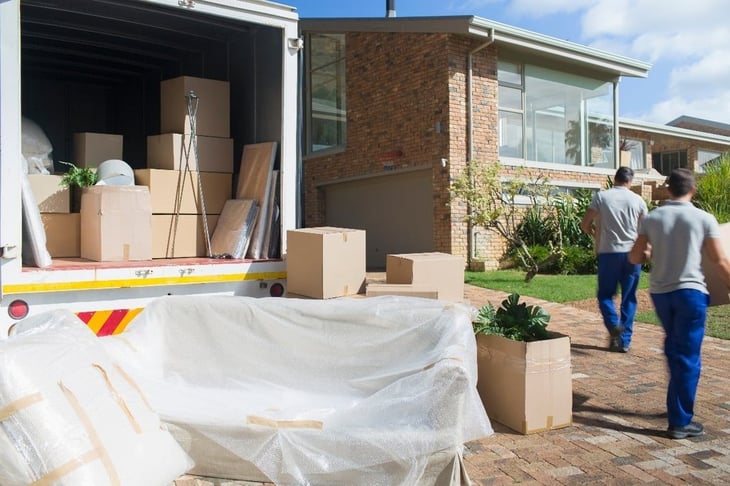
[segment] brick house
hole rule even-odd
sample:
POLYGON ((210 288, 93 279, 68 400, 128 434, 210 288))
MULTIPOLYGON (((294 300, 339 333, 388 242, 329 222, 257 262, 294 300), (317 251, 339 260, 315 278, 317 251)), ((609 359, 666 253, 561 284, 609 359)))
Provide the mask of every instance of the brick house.
MULTIPOLYGON (((302 19, 299 24, 304 41, 302 204, 305 227, 328 225, 359 228, 367 230, 367 262, 369 269, 383 268, 387 253, 440 251, 464 256, 470 264, 483 260, 485 268, 494 268, 504 250, 503 241, 482 229, 466 227, 466 206, 450 201, 450 180, 463 170, 468 159, 487 164, 500 160, 507 178, 521 167, 546 176, 556 189, 601 188, 618 166, 618 87, 621 76, 646 77, 649 64, 476 17, 448 17, 341 19, 302 19)), ((664 181, 652 170, 638 176, 637 183, 664 181)))

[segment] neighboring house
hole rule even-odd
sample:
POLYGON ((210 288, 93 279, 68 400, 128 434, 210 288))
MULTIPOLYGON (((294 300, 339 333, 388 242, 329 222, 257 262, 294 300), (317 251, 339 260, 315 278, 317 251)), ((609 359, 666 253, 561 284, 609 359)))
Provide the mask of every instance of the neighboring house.
POLYGON ((666 176, 675 168, 682 167, 691 169, 697 172, 702 172, 702 166, 707 162, 717 158, 730 149, 730 125, 690 117, 682 116, 666 125, 655 124, 621 118, 619 122, 619 130, 621 141, 626 142, 631 152, 631 167, 635 169, 645 169, 652 168, 666 176))
MULTIPOLYGON (((337 19, 301 19, 300 26, 305 42, 302 188, 304 224, 308 227, 326 225, 366 229, 368 268, 382 268, 388 253, 440 251, 464 256, 470 264, 482 260, 487 268, 495 267, 505 248, 502 240, 481 228, 467 228, 465 204, 450 201, 450 183, 470 159, 487 164, 501 161, 505 178, 513 177, 517 168, 526 167, 533 175, 542 174, 560 191, 582 188, 600 189, 618 166, 619 141, 617 112, 619 79, 624 76, 646 77, 650 66, 642 62, 476 17, 452 17, 337 19)), ((637 176, 637 181, 664 182, 654 171, 637 176)))

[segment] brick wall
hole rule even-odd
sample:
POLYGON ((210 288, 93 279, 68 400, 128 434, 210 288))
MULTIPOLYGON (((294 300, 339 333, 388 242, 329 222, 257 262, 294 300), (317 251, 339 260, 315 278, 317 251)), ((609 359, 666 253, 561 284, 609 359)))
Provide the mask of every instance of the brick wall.
MULTIPOLYGON (((442 216, 443 188, 448 186, 448 173, 441 170, 441 158, 448 158, 448 103, 447 36, 442 34, 367 33, 349 33, 346 38, 347 128, 347 143, 344 151, 328 155, 307 157, 304 162, 304 184, 305 226, 323 225, 325 218, 324 192, 317 185, 355 177, 383 175, 410 167, 428 165, 432 167, 434 191, 434 221, 437 225, 442 216)), ((448 242, 435 238, 436 249, 449 252, 448 242)))
MULTIPOLYGON (((494 233, 483 228, 472 228, 474 248, 469 248, 469 229, 465 221, 467 209, 463 202, 450 200, 450 180, 465 169, 469 148, 467 99, 468 53, 484 43, 462 36, 441 34, 388 33, 348 33, 346 40, 347 124, 347 145, 341 152, 305 157, 303 182, 305 226, 323 225, 326 220, 323 184, 359 177, 378 176, 417 166, 431 167, 433 190, 434 249, 466 257, 471 253, 477 259, 484 261, 483 268, 496 268, 506 248, 504 240, 494 233), (448 161, 446 167, 441 167, 441 158, 448 161)), ((477 51, 472 58, 473 159, 481 163, 494 163, 498 158, 497 48, 493 45, 477 51)), ((541 171, 550 180, 572 181, 604 186, 607 175, 559 170, 541 171)), ((517 169, 505 166, 504 176, 514 176, 517 169)), ((528 171, 527 177, 535 178, 539 171, 528 171)))

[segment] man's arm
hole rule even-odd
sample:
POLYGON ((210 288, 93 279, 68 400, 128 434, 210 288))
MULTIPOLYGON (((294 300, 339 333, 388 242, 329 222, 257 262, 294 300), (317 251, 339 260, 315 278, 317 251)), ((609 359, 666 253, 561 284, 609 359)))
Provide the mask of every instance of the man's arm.
POLYGON ((651 246, 648 239, 645 235, 639 235, 632 248, 629 254, 628 258, 630 263, 635 264, 642 264, 646 262, 651 256, 651 246))
POLYGON ((719 238, 706 238, 703 245, 706 254, 710 261, 714 264, 720 278, 729 290, 730 288, 730 261, 724 251, 719 238))
POLYGON ((597 210, 589 208, 586 212, 580 224, 580 227, 582 231, 590 235, 595 234, 595 229, 593 225, 593 221, 597 218, 598 214, 599 214, 597 210))

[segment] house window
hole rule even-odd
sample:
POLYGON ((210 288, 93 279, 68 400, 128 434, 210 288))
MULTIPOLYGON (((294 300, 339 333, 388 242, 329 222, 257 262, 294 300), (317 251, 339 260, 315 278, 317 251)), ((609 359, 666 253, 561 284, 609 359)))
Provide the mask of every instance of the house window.
POLYGON ((620 165, 628 165, 633 169, 642 169, 646 168, 646 155, 644 141, 636 139, 625 138, 620 141, 620 165), (628 154, 628 160, 625 159, 626 154, 628 154))
POLYGON ((687 157, 687 151, 669 151, 667 152, 660 152, 652 153, 652 164, 654 169, 655 169, 663 175, 668 176, 674 168, 688 168, 687 157))
POLYGON ((698 168, 699 173, 704 171, 703 166, 708 162, 712 161, 721 157, 722 153, 717 151, 704 150, 700 149, 697 156, 698 168))
POLYGON ((518 158, 540 162, 614 168, 614 92, 612 83, 532 65, 498 61, 499 102, 499 126, 500 156, 518 158))
POLYGON ((346 136, 345 34, 307 34, 305 41, 305 70, 306 74, 305 85, 305 152, 309 154, 345 146, 346 136))

